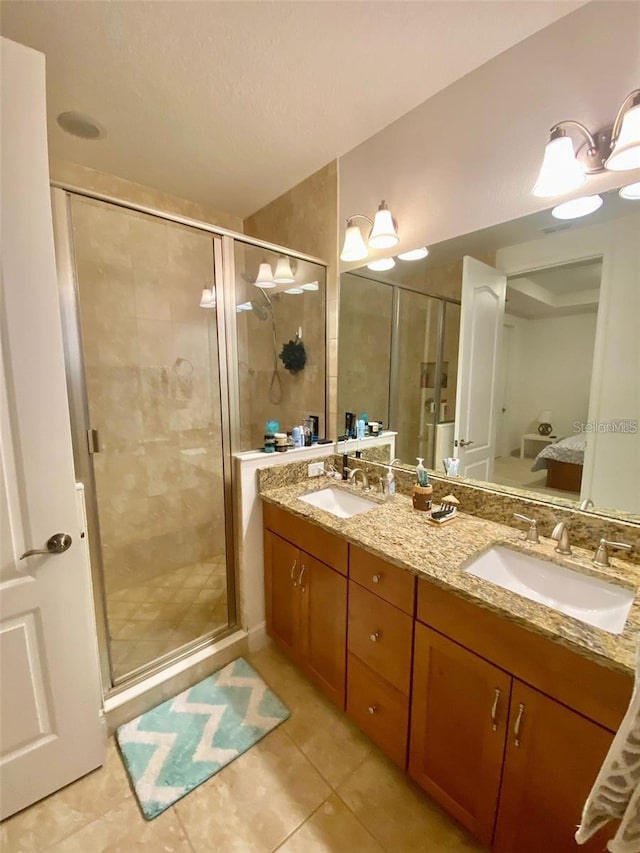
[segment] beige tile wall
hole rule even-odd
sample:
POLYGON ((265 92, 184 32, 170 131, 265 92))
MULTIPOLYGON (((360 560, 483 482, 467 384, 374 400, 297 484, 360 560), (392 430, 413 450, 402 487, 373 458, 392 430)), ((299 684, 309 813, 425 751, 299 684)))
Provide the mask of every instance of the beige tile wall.
POLYGON ((72 201, 72 219, 91 427, 99 429, 100 451, 94 458, 107 595, 175 568, 224 555, 224 516, 221 459, 221 426, 215 312, 199 308, 200 293, 205 282, 212 282, 212 242, 208 235, 109 205, 76 197, 72 201))
POLYGON ((52 159, 49 164, 51 180, 107 195, 120 200, 154 208, 161 211, 191 218, 241 233, 243 229, 242 218, 219 210, 211 205, 205 205, 165 193, 153 188, 142 185, 68 161, 52 159))
POLYGON ((339 289, 338 284, 338 178, 337 161, 333 161, 260 210, 244 220, 244 232, 252 236, 282 245, 319 258, 327 262, 327 345, 328 435, 334 436, 337 417, 337 368, 338 308, 339 289))

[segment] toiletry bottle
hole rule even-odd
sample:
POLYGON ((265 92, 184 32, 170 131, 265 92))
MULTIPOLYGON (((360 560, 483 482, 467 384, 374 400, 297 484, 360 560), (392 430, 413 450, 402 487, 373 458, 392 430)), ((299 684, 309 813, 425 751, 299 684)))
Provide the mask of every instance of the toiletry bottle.
POLYGON ((292 436, 295 448, 299 448, 303 446, 303 441, 301 428, 298 426, 294 426, 292 430, 292 436))
POLYGON ((423 458, 417 458, 418 465, 416 467, 416 482, 413 488, 412 501, 414 509, 422 511, 430 511, 432 507, 433 486, 429 482, 428 473, 423 464, 423 458))
POLYGON ((365 430, 366 426, 363 418, 360 418, 357 422, 357 439, 360 440, 364 439, 365 435, 365 430))
POLYGON ((428 475, 427 471, 423 464, 423 458, 418 457, 417 460, 416 472, 417 484, 421 486, 427 486, 429 482, 428 475))
POLYGON ((396 490, 396 486, 394 474, 391 465, 387 466, 387 470, 385 490, 385 494, 389 497, 394 497, 396 490))

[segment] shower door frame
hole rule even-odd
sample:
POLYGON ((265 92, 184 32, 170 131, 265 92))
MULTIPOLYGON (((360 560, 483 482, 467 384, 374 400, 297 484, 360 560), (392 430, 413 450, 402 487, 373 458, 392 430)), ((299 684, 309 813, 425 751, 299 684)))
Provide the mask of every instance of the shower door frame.
MULTIPOLYGON (((236 475, 233 456, 240 450, 240 418, 235 297, 234 242, 238 240, 255 246, 327 267, 326 261, 274 244, 193 219, 54 180, 51 190, 60 303, 64 337, 65 362, 76 475, 85 485, 88 535, 103 693, 106 699, 117 694, 238 630, 239 550, 237 546, 240 535, 236 523, 236 475), (174 652, 169 652, 123 677, 114 679, 111 665, 96 489, 89 447, 89 413, 80 323, 78 287, 75 266, 71 211, 71 196, 85 198, 195 229, 211 236, 214 279, 216 290, 217 347, 220 388, 227 589, 229 624, 225 629, 197 638, 174 652)), ((325 377, 325 422, 326 418, 326 395, 328 373, 325 377)))

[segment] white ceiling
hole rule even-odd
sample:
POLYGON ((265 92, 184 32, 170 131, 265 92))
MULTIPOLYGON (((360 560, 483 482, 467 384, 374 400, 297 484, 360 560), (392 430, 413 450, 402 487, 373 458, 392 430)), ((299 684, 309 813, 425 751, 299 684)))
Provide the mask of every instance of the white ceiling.
POLYGON ((232 2, 172 0, 168 2, 61 0, 3 0, 1 34, 46 53, 50 147, 52 157, 70 160, 246 217, 337 156, 343 154, 442 89, 495 56, 583 4, 580 0, 537 2, 430 2, 403 0, 339 0, 232 2), (93 143, 65 135, 54 122, 57 114, 72 110, 90 115, 106 128, 107 137, 93 143))
POLYGON ((587 313, 597 313, 602 269, 602 260, 595 260, 534 271, 522 276, 510 277, 507 284, 507 303, 506 310, 508 314, 530 319, 571 315, 587 313))

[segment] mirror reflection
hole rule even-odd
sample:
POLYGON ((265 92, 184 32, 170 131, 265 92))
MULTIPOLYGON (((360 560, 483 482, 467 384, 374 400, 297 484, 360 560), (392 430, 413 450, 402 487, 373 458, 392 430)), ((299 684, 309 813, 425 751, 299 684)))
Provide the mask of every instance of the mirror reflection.
POLYGON ((397 258, 393 269, 380 273, 365 267, 341 275, 338 407, 338 433, 344 432, 343 412, 365 413, 397 431, 397 457, 410 466, 419 458, 440 474, 457 471, 457 476, 552 502, 586 505, 606 514, 640 516, 639 351, 637 324, 640 307, 640 203, 611 191, 596 214, 560 223, 547 210, 431 247, 428 257, 410 263, 397 258))

